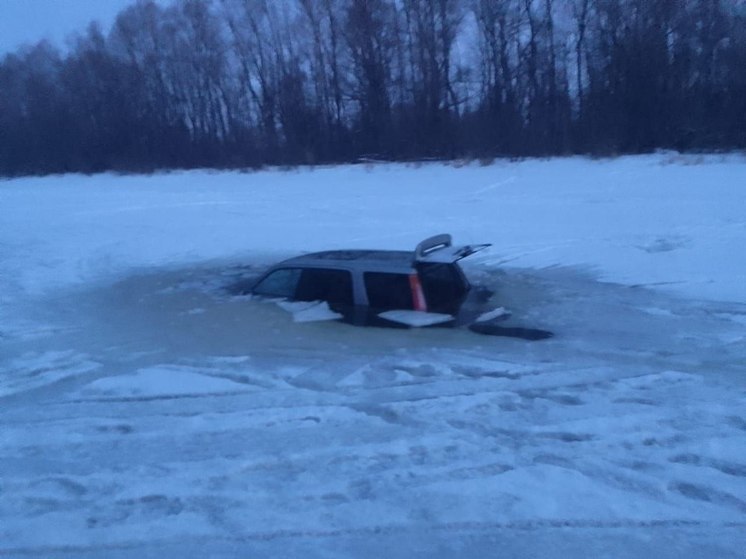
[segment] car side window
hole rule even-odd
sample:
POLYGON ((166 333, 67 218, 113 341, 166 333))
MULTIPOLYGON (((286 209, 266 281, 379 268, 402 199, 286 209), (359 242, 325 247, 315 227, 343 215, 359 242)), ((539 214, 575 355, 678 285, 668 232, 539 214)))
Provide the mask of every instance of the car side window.
POLYGON ((326 301, 333 310, 354 304, 352 278, 351 274, 348 270, 313 268, 304 268, 301 273, 296 294, 296 299, 302 301, 326 301))
POLYGON ((413 306, 412 292, 409 280, 409 276, 405 274, 374 272, 365 272, 363 276, 365 286, 369 304, 371 308, 382 310, 411 310, 413 306))
POLYGON ((254 294, 268 296, 277 297, 294 298, 296 294, 297 288, 301 274, 301 269, 297 268, 285 268, 276 270, 268 275, 252 289, 254 294))

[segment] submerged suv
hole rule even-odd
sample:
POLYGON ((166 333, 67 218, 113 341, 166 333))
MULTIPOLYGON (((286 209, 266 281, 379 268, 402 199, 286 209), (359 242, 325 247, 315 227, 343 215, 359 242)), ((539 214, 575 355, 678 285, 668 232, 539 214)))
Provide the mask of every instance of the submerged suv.
MULTIPOLYGON (((286 260, 274 266, 259 279, 251 290, 252 295, 289 301, 324 301, 337 317, 357 325, 424 326, 457 322, 461 308, 470 292, 471 287, 458 263, 459 260, 489 246, 485 244, 454 247, 450 234, 441 234, 427 239, 418 244, 415 251, 354 250, 337 250, 313 253, 286 260)), ((481 299, 486 299, 489 295, 481 291, 481 299)))

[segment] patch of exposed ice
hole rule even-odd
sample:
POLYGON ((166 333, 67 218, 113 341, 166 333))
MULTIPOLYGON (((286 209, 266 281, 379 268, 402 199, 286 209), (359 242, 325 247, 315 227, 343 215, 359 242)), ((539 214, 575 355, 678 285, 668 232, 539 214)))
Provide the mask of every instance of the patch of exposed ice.
POLYGON ((222 378, 218 378, 196 372, 194 368, 173 366, 160 366, 139 370, 132 374, 120 375, 98 379, 88 384, 82 392, 88 395, 97 395, 109 397, 142 397, 230 393, 247 391, 246 385, 222 378))
POLYGON ((59 351, 31 352, 10 360, 5 368, 0 370, 0 396, 6 396, 12 394, 34 389, 66 379, 96 370, 101 366, 98 362, 91 360, 88 355, 71 350, 59 351))

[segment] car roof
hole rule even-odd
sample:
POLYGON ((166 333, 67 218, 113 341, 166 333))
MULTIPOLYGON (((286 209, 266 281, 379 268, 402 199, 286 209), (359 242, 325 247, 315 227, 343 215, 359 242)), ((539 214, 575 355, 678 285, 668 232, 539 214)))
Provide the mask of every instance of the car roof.
POLYGON ((331 250, 303 255, 286 260, 274 267, 301 266, 342 268, 350 270, 375 271, 382 271, 394 273, 412 273, 415 256, 413 251, 365 250, 331 250))

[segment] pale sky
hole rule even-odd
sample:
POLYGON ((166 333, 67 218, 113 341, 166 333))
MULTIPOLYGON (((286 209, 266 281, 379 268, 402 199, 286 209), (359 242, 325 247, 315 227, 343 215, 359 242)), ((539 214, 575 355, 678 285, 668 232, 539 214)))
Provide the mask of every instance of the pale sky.
POLYGON ((95 19, 101 23, 104 30, 108 30, 120 10, 136 1, 134 0, 0 0, 0 55, 13 51, 24 44, 32 44, 46 38, 60 48, 65 47, 65 40, 72 32, 83 32, 91 21, 95 19))

